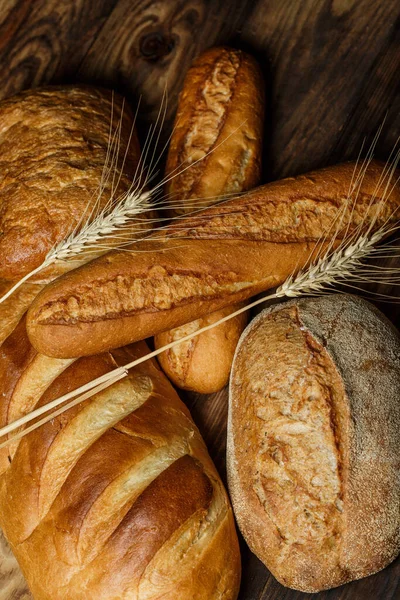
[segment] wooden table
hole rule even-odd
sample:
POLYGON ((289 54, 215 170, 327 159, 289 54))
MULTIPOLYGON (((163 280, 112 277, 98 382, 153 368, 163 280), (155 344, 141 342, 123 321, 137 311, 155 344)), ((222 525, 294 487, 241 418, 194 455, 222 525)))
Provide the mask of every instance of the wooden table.
MULTIPOLYGON (((264 181, 271 180, 356 157, 365 137, 369 142, 386 115, 385 124, 377 145, 377 156, 386 160, 400 134, 400 4, 397 0, 0 0, 0 97, 6 97, 22 89, 43 84, 80 81, 105 85, 123 92, 134 106, 142 95, 140 131, 143 138, 148 124, 155 119, 166 83, 169 91, 168 115, 163 134, 168 134, 185 73, 194 57, 209 46, 225 43, 251 51, 259 60, 264 72, 268 102, 264 157, 264 181)), ((243 579, 240 600, 297 600, 314 597, 320 600, 392 600, 400 598, 400 560, 377 575, 331 591, 312 596, 285 589, 276 582, 266 569, 249 551, 243 541, 243 579)), ((225 390, 213 396, 191 396, 187 400, 219 469, 224 477, 225 434, 227 395, 225 390)), ((380 308, 394 321, 399 321, 399 305, 381 304, 380 308)), ((10 592, 7 598, 0 590, 0 600, 11 600, 22 597, 10 592)), ((394 293, 396 289, 386 286, 385 293, 394 293)))

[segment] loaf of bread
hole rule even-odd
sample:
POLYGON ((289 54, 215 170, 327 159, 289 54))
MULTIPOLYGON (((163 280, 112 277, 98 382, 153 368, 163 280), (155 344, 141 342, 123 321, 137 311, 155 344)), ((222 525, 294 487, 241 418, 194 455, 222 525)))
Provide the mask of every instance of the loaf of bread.
POLYGON ((334 235, 336 240, 362 226, 374 228, 387 221, 397 220, 400 201, 400 188, 396 187, 388 199, 385 185, 381 180, 383 164, 372 161, 354 198, 347 200, 354 174, 359 174, 359 167, 353 163, 347 163, 265 185, 240 197, 206 209, 197 215, 187 217, 152 236, 152 240, 136 244, 130 252, 114 251, 64 275, 44 288, 28 310, 27 329, 32 343, 41 354, 63 358, 95 353, 135 341, 181 325, 282 283, 288 276, 308 263, 316 250, 323 251, 334 235))
MULTIPOLYGON (((240 580, 240 558, 232 511, 225 490, 188 411, 155 363, 148 361, 130 372, 128 377, 37 429, 9 447, 0 480, 0 524, 21 567, 35 600, 108 600, 145 598, 149 599, 184 600, 237 599, 240 580)), ((7 423, 36 405, 40 406, 88 381, 147 352, 145 342, 113 352, 72 361, 53 361, 52 367, 31 348, 22 322, 1 347, 0 366, 10 377, 0 377, 2 397, 1 424, 7 423)))
MULTIPOLYGON (((0 346, 14 329, 40 290, 44 287, 44 283, 34 283, 26 282, 9 297, 4 302, 0 303, 0 346)), ((14 286, 13 282, 4 281, 0 281, 0 299, 14 286)))
POLYGON ((264 115, 264 82, 259 66, 251 56, 241 51, 225 47, 208 49, 199 57, 188 71, 180 97, 166 164, 166 174, 177 173, 168 183, 167 191, 170 203, 174 206, 173 214, 185 214, 202 206, 207 207, 214 201, 228 194, 250 189, 259 184, 261 168, 262 135, 264 115), (188 165, 194 164, 191 168, 184 170, 188 165))
POLYGON ((316 592, 364 577, 382 569, 395 559, 400 549, 400 336, 391 323, 369 303, 353 296, 331 295, 322 298, 297 300, 265 309, 246 329, 239 343, 231 372, 228 428, 227 459, 229 487, 238 524, 251 549, 283 585, 306 592, 316 592))
MULTIPOLYGON (((58 242, 65 238, 90 215, 95 203, 102 209, 113 194, 114 200, 128 190, 140 156, 139 146, 135 133, 127 147, 133 124, 132 114, 127 105, 123 106, 121 97, 108 91, 85 87, 73 86, 45 88, 27 91, 0 102, 0 144, 1 166, 0 193, 0 279, 17 280, 41 264, 49 250, 58 242), (122 122, 120 136, 114 134, 122 122), (124 166, 120 179, 118 173, 124 160, 124 166)), ((50 266, 37 275, 38 280, 44 280, 77 266, 75 261, 50 266)), ((96 255, 92 252, 86 256, 81 253, 78 264, 85 262, 96 255)))
MULTIPOLYGON (((222 47, 209 49, 201 55, 187 73, 180 97, 167 159, 166 176, 179 173, 169 180, 166 187, 172 215, 178 215, 211 205, 228 193, 246 191, 260 183, 264 106, 264 86, 259 67, 252 57, 238 50, 222 47), (196 164, 188 169, 184 167, 198 160, 196 164)), ((247 314, 242 314, 211 330, 160 354, 159 361, 164 371, 176 386, 200 393, 213 393, 219 391, 228 381, 232 361, 237 342, 247 321, 247 314)), ((239 306, 233 305, 175 329, 156 335, 154 341, 157 349, 209 324, 236 310, 239 306)))
MULTIPOLYGON (((217 392, 227 384, 234 354, 240 336, 247 322, 248 316, 246 311, 239 315, 187 341, 181 342, 158 356, 159 363, 169 378, 177 387, 203 394, 209 394, 217 392)), ((154 339, 156 348, 162 347, 204 327, 215 323, 241 306, 242 305, 233 305, 233 307, 229 306, 169 331, 157 334, 154 339)))

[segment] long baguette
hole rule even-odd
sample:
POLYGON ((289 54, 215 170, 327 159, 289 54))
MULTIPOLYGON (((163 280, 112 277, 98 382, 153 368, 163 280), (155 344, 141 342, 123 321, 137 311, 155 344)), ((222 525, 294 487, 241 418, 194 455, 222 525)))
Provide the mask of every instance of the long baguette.
MULTIPOLYGON (((166 186, 167 197, 174 208, 171 212, 176 215, 189 213, 200 204, 205 208, 228 193, 245 191, 259 184, 261 169, 261 159, 264 104, 263 80, 259 67, 252 57, 238 50, 223 47, 209 49, 201 55, 187 73, 181 94, 168 154, 166 169, 167 176, 178 171, 178 175, 171 177, 166 186), (205 157, 189 169, 181 169, 201 157, 205 157)), ((180 343, 173 348, 159 355, 158 359, 164 371, 176 386, 201 393, 215 393, 227 384, 236 344, 247 321, 248 316, 244 313, 187 342, 180 343)), ((155 347, 159 348, 223 317, 239 307, 234 305, 172 330, 156 335, 154 339, 155 347)))
POLYGON ((359 168, 353 163, 347 163, 263 186, 241 197, 202 211, 199 215, 186 218, 162 231, 157 238, 135 245, 131 252, 115 251, 63 276, 46 287, 34 301, 28 313, 27 328, 32 344, 43 354, 64 358, 95 353, 132 342, 172 328, 282 283, 291 273, 305 266, 317 250, 326 247, 333 235, 338 240, 361 224, 378 226, 388 220, 397 220, 400 201, 400 190, 395 188, 388 199, 385 184, 381 182, 383 165, 372 161, 363 177, 361 186, 348 202, 348 194, 355 174, 359 176, 359 168))

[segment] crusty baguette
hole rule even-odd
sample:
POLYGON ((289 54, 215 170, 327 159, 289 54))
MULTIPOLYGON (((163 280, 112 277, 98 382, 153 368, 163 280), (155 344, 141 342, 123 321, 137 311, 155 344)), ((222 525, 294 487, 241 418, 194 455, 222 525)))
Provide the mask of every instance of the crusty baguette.
MULTIPOLYGON (((260 183, 264 106, 264 86, 259 67, 252 57, 238 50, 221 47, 208 50, 201 55, 187 73, 181 94, 167 158, 166 175, 178 174, 170 179, 166 186, 167 197, 172 207, 171 214, 188 213, 200 206, 207 207, 228 193, 246 191, 260 183), (199 158, 203 159, 190 169, 184 168, 199 158)), ((248 316, 244 313, 215 328, 160 354, 159 361, 164 371, 176 386, 200 393, 215 393, 226 385, 236 345, 248 316)), ((175 329, 155 336, 154 340, 156 349, 220 319, 239 307, 233 305, 175 329)))
POLYGON ((391 323, 370 304, 359 298, 343 295, 333 295, 315 299, 302 299, 265 309, 246 329, 239 343, 231 373, 228 429, 227 462, 229 487, 237 520, 247 543, 278 580, 286 586, 306 592, 317 592, 369 575, 383 568, 396 558, 400 549, 400 336, 391 323))
MULTIPOLYGON (((0 523, 27 580, 35 600, 112 600, 123 597, 127 600, 140 597, 188 600, 237 599, 240 580, 240 558, 232 511, 225 491, 200 435, 187 410, 155 362, 146 362, 123 380, 26 436, 9 455, 9 465, 0 478, 0 523)), ((146 352, 146 345, 142 343, 115 352, 81 359, 62 369, 56 380, 44 364, 41 373, 27 361, 22 371, 19 357, 15 353, 15 371, 26 377, 20 388, 35 387, 33 379, 47 380, 47 390, 42 382, 36 398, 38 406, 146 352)), ((29 353, 23 331, 16 330, 7 341, 9 346, 16 345, 22 337, 23 354, 29 353)), ((25 412, 25 400, 14 392, 15 413, 25 412)), ((8 407, 10 393, 2 398, 8 407)), ((8 366, 13 361, 8 353, 8 366)))
MULTIPOLYGON (((126 158, 124 171, 119 181, 113 177, 116 168, 103 180, 104 188, 100 194, 100 186, 110 140, 110 124, 112 116, 112 136, 122 118, 121 136, 119 141, 118 162, 121 166, 133 125, 132 114, 127 105, 123 106, 121 97, 108 91, 82 86, 66 86, 29 90, 0 102, 1 130, 0 135, 1 170, 0 187, 0 279, 16 280, 40 265, 51 248, 74 230, 85 213, 88 217, 97 198, 101 207, 110 199, 112 186, 116 182, 115 198, 128 189, 140 155, 138 140, 134 133, 126 158)), ((48 267, 37 275, 37 280, 43 280, 76 267, 76 262, 69 261, 48 267)), ((78 256, 81 263, 93 258, 92 254, 78 256)))
POLYGON ((211 202, 228 194, 250 189, 259 183, 261 171, 262 132, 264 113, 264 82, 259 66, 251 56, 241 51, 225 47, 216 47, 203 53, 188 71, 181 94, 168 154, 166 168, 167 174, 177 173, 168 184, 167 189, 171 204, 175 207, 172 214, 185 214, 203 205, 208 206, 211 202), (184 170, 186 166, 199 161, 189 169, 184 170))
POLYGON ((32 344, 43 354, 62 358, 96 353, 106 349, 123 345, 178 326, 279 284, 295 271, 307 264, 316 248, 323 249, 335 230, 335 222, 342 226, 335 238, 339 240, 346 232, 351 232, 363 221, 367 227, 374 219, 374 228, 387 220, 396 220, 400 201, 400 188, 395 188, 390 197, 383 203, 384 185, 377 185, 383 170, 381 163, 373 162, 369 166, 355 198, 348 203, 347 196, 354 173, 359 171, 354 163, 347 163, 263 186, 238 198, 204 210, 199 215, 185 218, 144 242, 136 244, 130 253, 115 251, 61 277, 43 289, 28 310, 27 327, 32 344), (317 244, 325 236, 327 242, 317 244))

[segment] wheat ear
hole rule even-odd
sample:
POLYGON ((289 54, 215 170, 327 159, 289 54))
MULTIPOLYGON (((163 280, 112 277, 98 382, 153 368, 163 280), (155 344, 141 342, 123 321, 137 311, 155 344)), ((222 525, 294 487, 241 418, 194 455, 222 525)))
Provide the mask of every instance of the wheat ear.
POLYGON ((56 413, 52 413, 0 444, 0 449, 7 446, 13 441, 21 438, 58 415, 109 386, 127 375, 129 370, 171 348, 180 343, 188 341, 201 334, 268 300, 306 295, 314 295, 326 292, 331 286, 356 277, 365 260, 370 257, 378 243, 396 228, 389 220, 373 233, 369 231, 351 242, 345 237, 336 249, 319 258, 306 269, 288 277, 274 292, 263 296, 247 304, 243 307, 217 321, 147 354, 94 380, 83 386, 35 410, 19 419, 0 429, 0 437, 8 434, 39 417, 61 406, 56 413))

